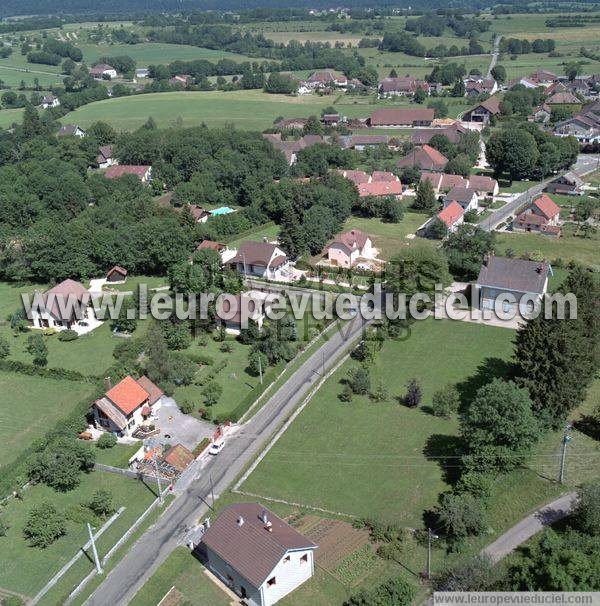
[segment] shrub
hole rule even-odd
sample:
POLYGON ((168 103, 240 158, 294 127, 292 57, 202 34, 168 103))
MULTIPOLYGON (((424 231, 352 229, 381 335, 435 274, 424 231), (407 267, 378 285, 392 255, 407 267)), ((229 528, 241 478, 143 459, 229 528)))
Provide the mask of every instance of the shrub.
POLYGON ((64 515, 57 510, 50 502, 44 501, 39 505, 34 507, 30 512, 23 533, 31 546, 45 548, 49 546, 61 536, 66 535, 66 525, 64 515))
POLYGON ((59 332, 58 336, 58 340, 62 341, 63 342, 67 342, 76 340, 79 336, 77 332, 73 330, 70 329, 59 332))
POLYGON ((455 491, 460 494, 469 494, 485 503, 489 500, 494 482, 494 477, 489 474, 482 473, 471 471, 469 471, 462 474, 455 488, 455 491))
POLYGON ((184 400, 178 403, 178 405, 181 412, 185 414, 189 414, 193 412, 194 408, 194 404, 188 400, 184 400))
POLYGON ((450 383, 435 393, 432 399, 432 408, 435 416, 444 417, 450 417, 452 413, 456 412, 460 405, 460 398, 459 393, 455 386, 451 384, 450 383))
POLYGON ((581 487, 578 491, 578 503, 575 512, 575 520, 577 525, 582 531, 591 535, 600 535, 600 480, 596 480, 581 487))
POLYGON ((198 377, 194 380, 194 384, 198 386, 203 386, 210 382, 217 374, 227 366, 229 360, 224 359, 210 368, 211 369, 206 370, 198 377))
POLYGON ((405 395, 404 400, 407 406, 412 407, 416 407, 420 404, 422 397, 422 392, 421 387, 419 382, 416 378, 412 378, 407 384, 407 391, 405 395))
POLYGON ((338 397, 339 397, 340 401, 345 402, 351 402, 353 398, 353 393, 352 389, 349 384, 346 384, 341 392, 338 397))
POLYGON ((10 346, 7 340, 2 337, 0 337, 0 359, 4 359, 5 358, 9 355, 10 351, 10 346))
POLYGON ((370 390, 371 384, 369 371, 363 367, 359 367, 349 371, 348 376, 348 383, 353 393, 361 395, 366 395, 370 390))
POLYGON ((100 517, 107 517, 116 511, 113 501, 113 497, 110 491, 103 489, 98 489, 93 494, 91 500, 87 503, 87 507, 96 515, 100 517))
POLYGON ((221 352, 226 353, 231 353, 233 349, 231 344, 227 342, 223 342, 219 348, 221 352))
POLYGON ((105 432, 100 437, 96 443, 97 448, 104 449, 109 449, 114 447, 117 443, 117 439, 114 434, 105 432))
POLYGON ((441 503, 438 514, 449 538, 455 540, 459 541, 469 536, 482 534, 486 526, 484 510, 481 501, 469 494, 465 494, 445 493, 441 499, 441 503))
POLYGON ((222 394, 223 388, 218 382, 212 381, 206 385, 202 392, 204 398, 204 402, 206 406, 211 406, 217 403, 222 394))
POLYGON ((196 457, 200 455, 211 443, 211 439, 209 438, 203 438, 199 444, 193 449, 193 453, 194 457, 196 457))

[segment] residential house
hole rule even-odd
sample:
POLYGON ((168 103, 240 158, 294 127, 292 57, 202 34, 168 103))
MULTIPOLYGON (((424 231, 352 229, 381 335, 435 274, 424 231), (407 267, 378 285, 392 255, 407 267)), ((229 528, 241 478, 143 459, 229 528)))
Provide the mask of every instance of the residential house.
POLYGON ((133 175, 139 178, 142 183, 146 184, 150 182, 152 177, 152 167, 143 165, 113 165, 108 167, 108 168, 104 174, 105 177, 111 179, 119 178, 125 175, 133 175))
POLYGON ((551 116, 551 108, 546 104, 544 103, 534 109, 529 119, 534 122, 543 124, 547 124, 550 120, 551 116))
POLYGON ((368 122, 371 127, 386 127, 390 128, 403 127, 430 126, 434 118, 434 110, 430 108, 401 108, 397 109, 391 108, 373 110, 368 122))
POLYGON ((460 175, 456 175, 443 173, 423 172, 421 174, 420 181, 422 182, 427 180, 432 184, 435 194, 446 193, 457 186, 464 187, 468 187, 468 180, 460 175))
POLYGON ((99 152, 96 158, 96 162, 101 169, 107 168, 118 163, 116 159, 113 155, 113 146, 109 145, 104 145, 99 147, 99 152))
POLYGON ((369 196, 378 197, 384 197, 391 196, 398 199, 402 197, 402 185, 399 179, 397 178, 394 180, 390 180, 376 181, 372 180, 369 182, 357 184, 360 198, 369 196))
POLYGON ((257 503, 239 503, 227 506, 204 533, 197 548, 208 569, 240 597, 247 606, 272 606, 314 575, 314 552, 317 546, 280 518, 257 503))
POLYGON ((430 87, 428 83, 410 76, 404 77, 391 77, 385 78, 379 82, 378 89, 380 97, 407 96, 412 96, 418 89, 422 89, 428 96, 430 92, 430 87))
POLYGON ((448 232, 455 232, 458 227, 464 222, 465 209, 457 202, 453 201, 446 206, 436 215, 435 219, 444 224, 448 232))
POLYGON ((146 68, 139 68, 135 70, 135 79, 145 79, 149 77, 149 70, 146 68))
POLYGON ((283 130, 289 129, 294 130, 296 129, 301 130, 307 123, 308 119, 304 118, 292 118, 290 119, 282 119, 276 122, 274 125, 277 128, 283 130))
POLYGON ((335 237, 332 243, 327 246, 327 256, 330 264, 334 266, 349 268, 353 267, 360 258, 371 258, 373 251, 373 245, 371 237, 364 232, 358 229, 352 229, 352 230, 339 234, 335 237))
POLYGON ((578 114, 564 121, 557 123, 554 128, 554 134, 560 136, 573 136, 583 146, 600 142, 600 117, 592 111, 578 114))
POLYGON ((321 118, 321 122, 326 126, 336 127, 339 123, 343 121, 342 118, 339 114, 335 113, 336 114, 324 114, 321 118))
POLYGON ((476 190, 476 191, 480 199, 490 198, 492 201, 499 192, 499 186, 497 180, 485 175, 474 175, 469 177, 468 182, 468 188, 476 190))
POLYGON ((213 241, 209 240, 204 240, 197 246, 196 251, 205 250, 213 250, 218 253, 221 259, 221 263, 225 264, 232 258, 234 257, 237 251, 229 249, 226 244, 213 241))
POLYGON ((337 169, 336 172, 347 179, 353 182, 357 186, 362 185, 360 184, 371 183, 372 177, 365 172, 360 170, 337 169))
POLYGON ((386 135, 353 135, 345 139, 344 147, 350 149, 354 149, 358 151, 362 151, 368 148, 375 148, 381 145, 389 145, 390 138, 386 135))
POLYGON ((471 76, 463 80, 466 92, 465 91, 465 96, 472 97, 477 97, 483 94, 491 95, 498 91, 498 85, 495 79, 491 78, 475 77, 471 76))
POLYGON ((54 329, 58 331, 70 329, 79 333, 87 332, 86 328, 95 327, 100 324, 96 318, 89 291, 79 282, 70 279, 66 279, 43 293, 36 292, 33 299, 31 309, 28 316, 32 323, 33 328, 42 329, 54 329))
POLYGON ((319 135, 305 135, 297 140, 283 140, 280 133, 273 133, 271 134, 263 134, 263 137, 267 140, 277 149, 283 152, 289 165, 291 165, 295 163, 297 159, 297 153, 301 150, 316 144, 325 143, 325 141, 323 137, 319 135))
POLYGON ((310 75, 308 79, 303 83, 311 89, 313 89, 328 87, 346 87, 348 83, 348 79, 342 74, 338 74, 331 70, 328 69, 316 71, 310 75))
POLYGON ((540 197, 528 203, 524 209, 518 214, 513 223, 513 228, 517 230, 522 230, 532 232, 537 232, 551 236, 559 237, 561 233, 560 224, 560 207, 546 194, 542 194, 540 197))
POLYGON ((249 320, 254 322, 260 331, 263 327, 264 321, 272 303, 272 295, 258 290, 251 290, 234 296, 234 301, 226 299, 217 307, 216 314, 229 334, 238 335, 242 329, 247 329, 249 320))
POLYGON ((371 178, 373 182, 396 182, 400 181, 399 177, 392 172, 388 171, 373 171, 371 178))
POLYGON ((117 70, 116 72, 115 68, 107 64, 98 64, 89 69, 89 75, 96 79, 114 79, 118 77, 117 70))
POLYGON ((545 88, 544 93, 544 97, 549 97, 558 92, 564 92, 568 91, 567 85, 563 82, 557 81, 545 88))
POLYGON ((107 272, 106 277, 106 282, 111 284, 120 283, 125 283, 128 273, 126 269, 118 265, 115 265, 107 272))
POLYGON ((469 122, 473 122, 485 124, 488 124, 491 118, 500 115, 500 105, 501 101, 499 97, 495 96, 492 96, 477 105, 472 109, 468 111, 464 114, 463 120, 469 122))
POLYGON ((245 241, 241 244, 236 254, 228 262, 229 266, 240 273, 246 275, 275 280, 284 278, 287 274, 289 270, 289 260, 284 251, 275 244, 267 242, 245 241))
POLYGON ((479 308, 494 310, 497 298, 502 295, 510 294, 515 297, 517 303, 503 302, 503 312, 517 310, 520 299, 526 295, 538 301, 547 292, 548 277, 551 272, 550 265, 546 262, 541 262, 490 255, 485 257, 476 282, 476 287, 479 292, 479 308))
POLYGON ((144 375, 138 381, 128 375, 112 388, 108 379, 107 392, 103 397, 94 402, 93 411, 95 424, 98 429, 102 429, 121 437, 125 436, 130 437, 160 408, 164 392, 144 375))
POLYGON ((523 86, 528 89, 534 89, 539 87, 539 83, 530 78, 525 77, 521 77, 510 80, 507 87, 511 91, 515 86, 519 85, 523 86))
POLYGON ((75 136, 81 138, 86 137, 86 131, 76 125, 70 124, 62 125, 57 134, 58 137, 67 136, 75 136))
POLYGON ((42 100, 41 105, 42 109, 52 108, 60 106, 60 101, 58 97, 53 95, 47 95, 42 98, 42 100))
POLYGON ((549 193, 568 195, 582 195, 585 182, 578 174, 572 171, 568 171, 567 173, 558 176, 554 179, 546 186, 545 191, 549 193))
POLYGON ((450 205, 454 202, 458 203, 463 209, 466 212, 470 210, 476 210, 478 207, 478 191, 469 187, 456 186, 444 196, 443 201, 444 208, 450 205))
POLYGON ((193 76, 186 74, 178 74, 168 80, 169 84, 173 86, 179 85, 185 87, 193 82, 193 76))
POLYGON ((558 77, 555 73, 545 70, 540 69, 530 74, 530 79, 542 85, 551 84, 558 81, 558 77))
POLYGON ((451 143, 456 144, 460 143, 462 137, 470 131, 458 122, 457 122, 442 128, 417 129, 412 132, 411 137, 412 144, 419 145, 428 144, 433 136, 442 135, 448 138, 451 143))
POLYGON ((198 205, 193 204, 189 205, 190 211, 194 219, 198 223, 205 223, 211 215, 211 212, 198 205))
POLYGON ((163 453, 162 457, 162 461, 174 469, 180 475, 195 459, 194 454, 188 449, 181 444, 175 444, 163 453))
POLYGON ((397 162, 397 168, 416 167, 424 171, 442 172, 449 160, 437 150, 427 145, 416 146, 406 155, 397 162))
POLYGON ((575 96, 572 92, 567 91, 565 92, 556 92, 545 100, 546 105, 553 107, 560 107, 575 111, 580 110, 582 103, 579 98, 575 96))

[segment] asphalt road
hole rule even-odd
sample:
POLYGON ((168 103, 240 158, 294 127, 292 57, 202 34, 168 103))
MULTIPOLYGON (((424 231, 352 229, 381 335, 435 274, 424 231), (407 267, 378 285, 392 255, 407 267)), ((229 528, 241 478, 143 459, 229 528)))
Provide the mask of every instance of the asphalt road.
POLYGON ((542 507, 522 520, 482 551, 482 555, 487 555, 496 563, 544 528, 568 516, 573 510, 576 503, 576 493, 572 492, 542 507))
POLYGON ((206 501, 210 502, 211 486, 210 475, 214 484, 215 495, 223 493, 242 471, 260 452, 269 439, 292 413, 320 378, 324 365, 326 374, 360 337, 367 322, 359 315, 339 330, 335 329, 329 333, 329 340, 311 356, 243 427, 229 439, 225 448, 204 470, 203 474, 182 494, 174 500, 155 525, 142 536, 109 574, 84 604, 91 606, 119 606, 127 604, 167 557, 184 539, 189 528, 208 512, 206 501))
MULTIPOLYGON (((504 222, 511 216, 515 215, 517 211, 536 195, 541 193, 549 181, 556 177, 554 176, 540 183, 533 186, 522 193, 509 203, 495 211, 478 225, 480 228, 487 231, 495 229, 500 223, 504 222)), ((577 161, 570 170, 582 175, 595 171, 599 166, 600 156, 596 155, 582 155, 578 156, 577 161)))
POLYGON ((491 78, 492 76, 491 74, 492 70, 495 66, 498 59, 499 53, 499 47, 502 36, 497 36, 495 39, 493 48, 491 61, 488 70, 487 74, 487 78, 491 78))

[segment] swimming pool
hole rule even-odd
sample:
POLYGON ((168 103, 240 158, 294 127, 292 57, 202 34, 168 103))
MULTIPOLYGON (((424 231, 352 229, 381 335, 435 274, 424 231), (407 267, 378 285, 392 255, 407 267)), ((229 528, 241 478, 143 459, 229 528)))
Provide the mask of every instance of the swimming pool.
POLYGON ((212 210, 210 211, 213 216, 223 215, 235 212, 235 209, 229 208, 231 207, 223 206, 225 207, 220 207, 212 210))

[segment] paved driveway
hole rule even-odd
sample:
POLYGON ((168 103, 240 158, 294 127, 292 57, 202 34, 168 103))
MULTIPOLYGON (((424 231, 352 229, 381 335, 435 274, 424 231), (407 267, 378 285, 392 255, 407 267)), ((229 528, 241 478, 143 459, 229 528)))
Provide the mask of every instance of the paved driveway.
POLYGON ((191 451, 203 438, 212 436, 215 430, 215 426, 210 423, 196 419, 190 415, 182 414, 173 398, 163 397, 162 405, 156 414, 155 421, 156 426, 161 429, 161 439, 170 436, 170 440, 173 444, 180 443, 191 451))

